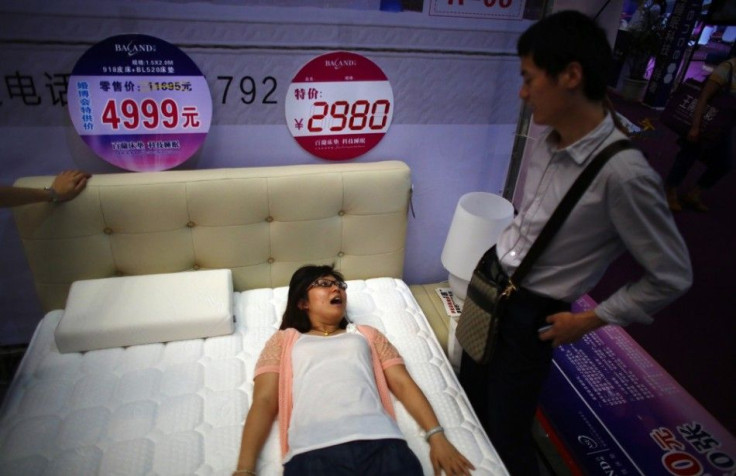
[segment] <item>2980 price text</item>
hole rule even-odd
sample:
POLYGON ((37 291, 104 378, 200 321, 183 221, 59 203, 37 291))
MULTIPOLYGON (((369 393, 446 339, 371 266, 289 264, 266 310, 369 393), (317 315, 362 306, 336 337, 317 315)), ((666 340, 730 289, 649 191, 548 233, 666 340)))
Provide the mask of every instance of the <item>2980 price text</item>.
POLYGON ((322 132, 328 125, 331 132, 342 132, 346 127, 351 131, 362 131, 366 126, 371 130, 382 130, 386 126, 391 105, 389 100, 379 99, 372 103, 361 99, 351 104, 347 101, 339 100, 331 104, 324 101, 315 101, 312 106, 315 111, 311 116, 307 124, 307 129, 311 132, 322 132))

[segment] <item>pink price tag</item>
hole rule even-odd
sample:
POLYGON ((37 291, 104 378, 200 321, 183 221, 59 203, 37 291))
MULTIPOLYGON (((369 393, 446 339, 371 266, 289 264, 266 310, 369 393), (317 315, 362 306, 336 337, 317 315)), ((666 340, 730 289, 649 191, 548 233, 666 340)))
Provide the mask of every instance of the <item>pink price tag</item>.
POLYGON ((327 160, 349 160, 364 154, 378 144, 390 126, 394 108, 392 88, 385 74, 375 63, 360 55, 348 52, 334 52, 317 57, 305 65, 294 77, 289 87, 285 103, 285 114, 289 131, 302 148, 314 155, 327 160))
POLYGON ((206 79, 191 59, 175 46, 157 38, 144 35, 133 34, 115 36, 104 40, 88 49, 77 62, 69 79, 68 106, 71 119, 77 132, 85 143, 99 156, 111 164, 130 171, 155 171, 168 169, 183 163, 200 148, 209 130, 212 114, 212 100, 206 79))

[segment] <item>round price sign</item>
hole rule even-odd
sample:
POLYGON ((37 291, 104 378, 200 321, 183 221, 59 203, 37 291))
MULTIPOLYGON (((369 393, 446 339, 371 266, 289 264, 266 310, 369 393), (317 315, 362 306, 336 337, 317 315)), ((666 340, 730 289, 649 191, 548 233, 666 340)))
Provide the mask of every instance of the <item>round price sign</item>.
POLYGON ((130 171, 154 171, 170 169, 190 158, 199 148, 206 137, 212 117, 212 99, 205 78, 192 60, 178 48, 160 39, 145 35, 131 34, 111 37, 93 46, 78 60, 69 79, 68 104, 71 119, 76 130, 87 145, 107 162, 130 171))
POLYGON ((383 137, 390 126, 394 107, 392 88, 386 76, 378 66, 363 56, 348 52, 334 52, 314 58, 298 72, 290 84, 285 102, 286 120, 291 134, 304 149, 316 156, 329 160, 348 160, 363 154, 373 148, 383 137))

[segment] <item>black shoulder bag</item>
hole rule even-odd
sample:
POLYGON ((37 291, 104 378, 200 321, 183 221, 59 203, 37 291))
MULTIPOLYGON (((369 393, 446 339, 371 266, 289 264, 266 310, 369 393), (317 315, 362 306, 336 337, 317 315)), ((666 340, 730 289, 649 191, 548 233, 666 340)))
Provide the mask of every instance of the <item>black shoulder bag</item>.
POLYGON ((496 341, 500 319, 504 318, 505 303, 518 286, 554 236, 582 195, 600 170, 611 157, 624 150, 635 148, 631 141, 623 139, 608 145, 594 158, 572 185, 548 221, 513 275, 501 283, 489 271, 489 266, 493 259, 492 253, 496 253, 495 246, 488 250, 479 261, 472 275, 455 334, 456 338, 463 349, 476 362, 484 364, 490 360, 496 341))

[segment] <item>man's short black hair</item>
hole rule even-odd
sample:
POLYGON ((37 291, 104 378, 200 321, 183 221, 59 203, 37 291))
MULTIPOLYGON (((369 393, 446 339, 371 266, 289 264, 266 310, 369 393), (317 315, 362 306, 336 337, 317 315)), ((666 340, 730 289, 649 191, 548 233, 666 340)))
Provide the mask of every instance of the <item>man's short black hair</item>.
POLYGON ((601 100, 605 97, 612 60, 612 51, 604 30, 597 25, 593 19, 578 11, 567 10, 555 13, 540 20, 525 31, 520 37, 517 43, 517 52, 520 57, 531 55, 535 65, 555 77, 572 62, 581 63, 584 79, 583 91, 589 100, 601 100))

